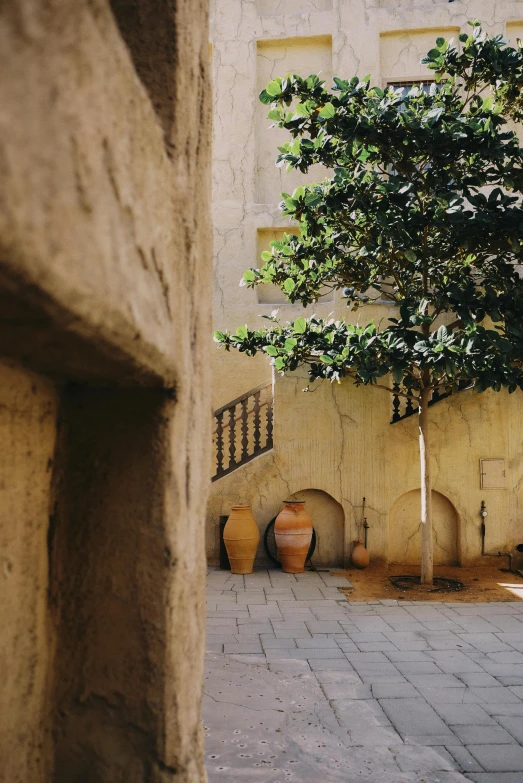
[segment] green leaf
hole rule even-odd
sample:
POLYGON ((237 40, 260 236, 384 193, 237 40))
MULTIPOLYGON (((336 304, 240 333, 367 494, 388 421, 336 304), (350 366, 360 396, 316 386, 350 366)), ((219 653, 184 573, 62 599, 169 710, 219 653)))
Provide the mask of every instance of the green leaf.
POLYGON ((284 348, 285 347, 286 352, 291 352, 295 347, 297 344, 297 340, 293 338, 289 338, 285 340, 284 348))
POLYGON ((403 376, 403 368, 395 366, 393 366, 391 372, 394 382, 398 384, 402 382, 403 376))
POLYGON ((261 253, 261 259, 265 262, 271 261, 273 258, 272 252, 266 250, 261 253))
POLYGON ((321 355, 320 359, 322 363, 329 365, 331 365, 333 364, 333 360, 330 356, 326 355, 321 355))
POLYGON ((336 109, 332 103, 328 102, 323 106, 319 112, 319 116, 325 119, 329 119, 334 117, 336 113, 336 109))
POLYGON ((281 93, 281 87, 280 83, 276 80, 272 80, 265 89, 266 93, 273 98, 281 93))
POLYGON ((311 112, 311 111, 307 105, 303 103, 297 103, 295 107, 295 113, 299 116, 309 116, 311 112))
POLYGON ((294 333, 298 334, 302 334, 306 332, 307 327, 307 323, 305 318, 301 317, 294 321, 293 328, 294 333))
POLYGON ((319 194, 313 193, 309 193, 305 198, 305 202, 306 206, 311 207, 313 207, 322 202, 322 198, 319 194))
POLYGON ((243 279, 245 282, 250 283, 254 282, 255 278, 255 274, 253 270, 248 270, 244 272, 243 279))
POLYGON ((279 121, 282 117, 282 113, 280 109, 273 109, 267 114, 268 119, 274 120, 275 121, 279 121))
POLYGON ((404 255, 407 259, 409 261, 413 263, 417 260, 417 257, 415 252, 410 249, 408 249, 404 251, 404 255))
POLYGON ((248 330, 247 326, 241 326, 237 328, 235 336, 243 340, 243 339, 247 338, 248 334, 248 330))
POLYGON ((215 341, 217 342, 221 342, 225 340, 226 338, 224 334, 220 331, 215 331, 213 336, 215 341))
POLYGON ((265 351, 268 355, 274 357, 278 355, 278 351, 277 348, 272 345, 268 345, 267 347, 266 345, 265 351))
POLYGON ((284 288, 287 293, 291 293, 294 291, 295 287, 295 283, 293 279, 291 278, 287 278, 284 283, 284 288))
POLYGON ((282 357, 277 357, 275 361, 275 366, 278 371, 282 370, 285 366, 285 359, 282 357))

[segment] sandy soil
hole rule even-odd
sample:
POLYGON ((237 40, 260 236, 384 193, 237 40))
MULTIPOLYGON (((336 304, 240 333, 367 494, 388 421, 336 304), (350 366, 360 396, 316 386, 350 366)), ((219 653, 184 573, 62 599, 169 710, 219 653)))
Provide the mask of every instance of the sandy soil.
POLYGON ((367 569, 361 570, 355 568, 336 572, 345 575, 352 584, 354 589, 342 590, 346 594, 349 601, 368 601, 384 599, 393 599, 415 601, 460 602, 491 602, 523 600, 523 578, 502 567, 506 561, 505 557, 497 566, 467 568, 463 567, 437 566, 434 570, 434 576, 450 577, 464 583, 465 588, 459 592, 430 592, 424 587, 406 590, 400 590, 389 581, 389 576, 404 574, 419 575, 419 569, 413 566, 397 565, 388 566, 372 562, 367 569))

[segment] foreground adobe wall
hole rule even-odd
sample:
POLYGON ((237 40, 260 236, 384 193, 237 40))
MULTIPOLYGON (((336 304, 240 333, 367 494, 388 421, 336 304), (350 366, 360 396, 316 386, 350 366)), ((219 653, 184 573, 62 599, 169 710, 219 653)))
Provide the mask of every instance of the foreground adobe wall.
POLYGON ((0 780, 10 783, 86 783, 199 782, 204 780, 199 712, 202 679, 205 565, 203 527, 209 470, 209 366, 210 300, 208 30, 205 0, 166 0, 153 8, 145 1, 69 0, 8 0, 0 11, 0 265, 0 471, 1 615, 0 780))
POLYGON ((47 545, 53 460, 55 451, 58 396, 52 383, 34 374, 1 364, 0 369, 0 469, 1 485, 0 522, 0 684, 1 699, 0 726, 2 765, 0 779, 7 781, 49 781, 51 754, 43 730, 48 724, 50 709, 48 686, 48 676, 51 654, 48 609, 48 549, 47 545))

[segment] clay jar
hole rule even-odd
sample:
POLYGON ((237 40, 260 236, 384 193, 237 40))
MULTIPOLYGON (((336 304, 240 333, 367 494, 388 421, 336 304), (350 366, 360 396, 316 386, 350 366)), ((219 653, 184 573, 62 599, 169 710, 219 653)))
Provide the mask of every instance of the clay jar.
POLYGON ((361 569, 366 568, 369 564, 370 560, 369 553, 362 541, 356 541, 351 556, 353 565, 357 568, 361 569))
POLYGON ((252 515, 250 504, 233 506, 224 530, 223 538, 229 559, 232 573, 239 574, 250 574, 253 570, 253 566, 260 538, 259 529, 252 515))
POLYGON ((281 563, 283 571, 287 573, 302 573, 303 571, 312 536, 312 521, 304 509, 305 502, 298 500, 285 500, 284 507, 275 520, 275 536, 278 552, 278 558, 281 563))

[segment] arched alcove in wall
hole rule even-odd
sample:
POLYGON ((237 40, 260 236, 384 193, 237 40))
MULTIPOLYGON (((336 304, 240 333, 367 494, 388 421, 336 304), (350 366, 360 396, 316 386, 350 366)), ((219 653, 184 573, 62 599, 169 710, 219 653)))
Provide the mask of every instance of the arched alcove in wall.
POLYGON ((307 489, 296 493, 293 497, 305 500, 306 504, 305 508, 312 520, 317 539, 316 549, 312 561, 313 565, 317 567, 342 567, 344 563, 344 530, 345 516, 342 506, 329 494, 321 490, 307 489))
MULTIPOLYGON (((420 520, 421 494, 420 489, 407 492, 397 499, 390 512, 388 533, 389 537, 389 563, 419 564, 421 559, 421 524, 420 520)), ((434 554, 434 564, 439 565, 452 565, 458 563, 458 515, 452 503, 441 493, 432 491, 434 554)))

